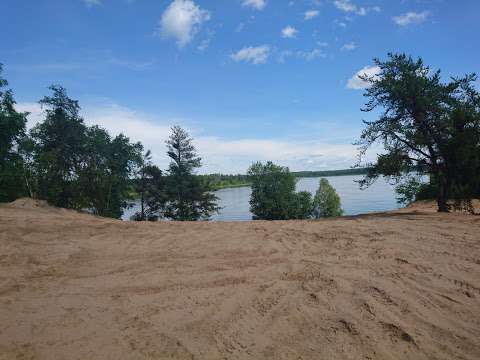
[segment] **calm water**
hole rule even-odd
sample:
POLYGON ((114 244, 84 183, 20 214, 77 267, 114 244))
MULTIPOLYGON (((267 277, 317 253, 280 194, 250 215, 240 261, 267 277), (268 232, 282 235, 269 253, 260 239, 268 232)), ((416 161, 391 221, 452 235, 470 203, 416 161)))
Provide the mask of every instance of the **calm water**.
MULTIPOLYGON (((393 210, 399 208, 393 186, 381 179, 377 180, 371 187, 365 190, 360 190, 358 184, 354 181, 362 179, 362 176, 337 176, 335 177, 326 177, 332 186, 335 188, 341 199, 342 207, 346 215, 352 215, 371 212, 393 210)), ((251 220, 252 216, 249 210, 249 202, 251 191, 249 187, 223 189, 216 192, 216 194, 219 198, 219 204, 222 208, 219 214, 212 217, 212 220, 219 221, 240 221, 251 220)), ((320 178, 300 178, 297 183, 297 191, 309 191, 314 195, 318 187, 320 178)), ((123 218, 127 221, 134 212, 138 210, 138 206, 126 211, 123 218)))

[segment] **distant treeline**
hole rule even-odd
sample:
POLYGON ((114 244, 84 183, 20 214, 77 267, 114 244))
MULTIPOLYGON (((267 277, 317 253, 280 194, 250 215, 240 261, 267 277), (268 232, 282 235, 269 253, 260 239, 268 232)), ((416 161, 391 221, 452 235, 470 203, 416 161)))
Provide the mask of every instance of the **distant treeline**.
MULTIPOLYGON (((209 184, 211 188, 217 190, 227 188, 233 188, 238 187, 251 186, 252 180, 250 176, 241 174, 232 175, 218 174, 210 174, 208 175, 199 175, 199 177, 209 184)), ((308 177, 329 177, 336 176, 359 175, 363 175, 367 174, 368 170, 367 168, 354 168, 350 169, 317 171, 309 171, 291 172, 292 175, 297 178, 308 177)))
POLYGON ((307 171, 291 172, 296 177, 326 177, 336 176, 359 175, 364 175, 368 173, 368 168, 352 168, 350 169, 335 170, 317 171, 307 171))

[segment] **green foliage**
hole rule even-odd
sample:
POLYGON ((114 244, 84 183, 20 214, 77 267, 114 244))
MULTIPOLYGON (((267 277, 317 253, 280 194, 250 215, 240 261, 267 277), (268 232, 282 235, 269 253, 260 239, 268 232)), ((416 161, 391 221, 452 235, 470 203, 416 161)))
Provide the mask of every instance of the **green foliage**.
POLYGON ((23 159, 21 155, 22 145, 25 140, 26 113, 19 113, 14 109, 15 101, 11 90, 6 90, 2 89, 8 85, 8 82, 1 77, 3 69, 0 63, 0 202, 7 201, 11 201, 28 193, 28 189, 27 185, 23 159))
POLYGON ((70 99, 67 95, 65 88, 54 85, 49 88, 53 94, 40 100, 40 104, 45 108, 46 117, 45 121, 36 125, 31 132, 31 136, 35 144, 34 152, 35 162, 35 170, 37 181, 37 196, 56 206, 70 208, 81 209, 83 204, 79 197, 78 176, 81 167, 87 128, 79 114, 80 108, 77 101, 70 99))
POLYGON ((134 174, 141 158, 142 147, 140 143, 132 144, 127 137, 121 134, 112 139, 107 131, 97 126, 87 127, 79 114, 80 107, 77 101, 68 97, 66 89, 60 86, 51 86, 52 96, 46 96, 40 102, 45 109, 46 117, 44 121, 36 125, 31 131, 31 136, 33 140, 33 158, 36 193, 39 198, 44 199, 56 206, 77 209, 88 209, 97 215, 116 218, 121 217, 123 210, 129 205, 130 195, 130 179, 134 174))
POLYGON ((254 219, 275 220, 298 219, 302 219, 311 217, 312 204, 311 203, 311 195, 305 192, 299 193, 295 193, 296 178, 290 173, 288 168, 276 165, 271 162, 264 164, 258 162, 251 165, 248 172, 252 182, 252 192, 250 200, 250 210, 254 215, 254 219))
POLYGON ((165 217, 173 220, 184 221, 194 221, 208 218, 220 208, 216 205, 217 197, 212 193, 209 184, 203 181, 198 177, 194 175, 194 171, 201 166, 201 159, 197 154, 191 138, 185 130, 178 126, 172 127, 172 134, 167 142, 167 154, 172 160, 169 166, 165 187, 165 193, 168 200, 165 206, 164 213, 165 217))
POLYGON ((87 208, 97 215, 116 218, 120 218, 132 198, 130 192, 130 180, 135 174, 141 160, 142 147, 140 143, 131 144, 127 137, 121 134, 112 139, 107 131, 97 126, 93 126, 86 129, 85 146, 82 158, 82 164, 78 173, 78 186, 82 208, 87 208))
POLYGON ((140 210, 132 216, 132 220, 139 221, 155 221, 163 216, 163 210, 167 201, 165 190, 165 178, 159 168, 152 164, 150 149, 144 154, 143 154, 134 187, 135 191, 140 197, 140 210))
POLYGON ((217 190, 227 188, 250 186, 251 184, 250 178, 246 175, 237 174, 237 175, 213 174, 207 175, 198 175, 202 180, 209 183, 213 190, 217 190))
POLYGON ((341 203, 340 198, 336 192, 336 191, 330 184, 326 178, 322 178, 319 183, 319 187, 315 195, 313 203, 313 213, 315 218, 333 217, 342 216, 343 212, 341 208, 341 203))
MULTIPOLYGON (((207 175, 197 175, 209 182, 214 190, 239 187, 251 186, 251 178, 247 175, 238 174, 234 175, 216 174, 211 174, 207 175)), ((363 175, 367 174, 367 168, 352 168, 352 169, 317 171, 307 171, 291 172, 296 178, 315 177, 358 175, 363 175)))
MULTIPOLYGON (((381 175, 392 177, 399 182, 408 176, 408 172, 414 169, 420 174, 429 174, 437 188, 436 192, 439 211, 449 211, 447 200, 451 197, 468 200, 472 197, 478 187, 475 183, 479 177, 468 169, 478 169, 479 96, 472 85, 476 78, 474 74, 458 79, 452 79, 447 83, 441 82, 440 71, 434 72, 419 59, 415 60, 403 54, 399 55, 389 54, 387 61, 374 60, 380 71, 378 75, 362 77, 370 84, 365 93, 368 101, 363 111, 369 112, 379 108, 384 110, 377 121, 365 122, 366 127, 358 143, 361 147, 362 156, 373 143, 381 142, 385 150, 373 164, 368 164, 368 173, 360 185, 367 186, 381 175)), ((414 183, 400 186, 400 191, 409 192, 414 190, 414 183)), ((412 198, 412 194, 407 194, 407 200, 412 198)))
POLYGON ((290 219, 308 219, 312 217, 313 209, 314 211, 314 206, 311 193, 307 191, 302 191, 294 194, 290 215, 290 219))
POLYGON ((294 176, 299 178, 318 177, 329 177, 336 176, 359 175, 363 175, 367 174, 367 169, 365 168, 358 167, 356 168, 337 170, 312 171, 307 171, 291 172, 294 176))

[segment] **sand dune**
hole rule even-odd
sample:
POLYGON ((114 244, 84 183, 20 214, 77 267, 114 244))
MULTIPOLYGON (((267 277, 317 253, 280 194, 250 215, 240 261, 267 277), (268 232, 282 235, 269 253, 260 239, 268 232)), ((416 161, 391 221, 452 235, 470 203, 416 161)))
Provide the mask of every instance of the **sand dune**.
POLYGON ((458 214, 436 214, 427 203, 397 212, 319 221, 220 223, 126 223, 53 208, 31 200, 21 200, 9 205, 0 206, 0 359, 383 359, 480 359, 480 217, 458 214))

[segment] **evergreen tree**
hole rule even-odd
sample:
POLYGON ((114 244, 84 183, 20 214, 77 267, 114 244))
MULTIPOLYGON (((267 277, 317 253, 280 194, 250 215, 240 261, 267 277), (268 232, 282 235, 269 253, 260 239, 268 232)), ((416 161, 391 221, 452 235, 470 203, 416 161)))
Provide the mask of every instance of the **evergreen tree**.
POLYGON ((342 216, 343 212, 341 205, 340 198, 333 187, 330 184, 326 178, 321 178, 319 183, 319 187, 314 198, 313 205, 314 209, 313 212, 315 218, 333 217, 342 216))
POLYGON ((150 150, 142 155, 141 163, 137 175, 135 182, 135 189, 140 197, 140 210, 132 216, 132 220, 139 221, 155 221, 162 217, 165 205, 167 201, 165 191, 165 178, 159 168, 152 164, 150 150))
POLYGON ((167 202, 166 185, 166 177, 158 167, 154 165, 151 165, 146 168, 147 185, 145 195, 145 202, 146 208, 145 212, 146 220, 151 221, 155 221, 163 217, 164 217, 165 206, 167 202))
POLYGON ((83 204, 79 198, 78 175, 82 162, 86 140, 86 127, 79 113, 80 108, 78 102, 68 97, 66 89, 60 86, 54 85, 49 88, 53 94, 40 100, 40 104, 47 109, 45 121, 35 126, 31 131, 31 135, 35 143, 34 153, 35 173, 37 180, 37 187, 38 196, 56 206, 70 208, 81 208, 83 204))
POLYGON ((191 138, 185 130, 178 126, 172 127, 172 133, 166 143, 168 151, 167 154, 171 159, 165 186, 166 194, 168 201, 165 207, 164 216, 169 219, 183 221, 194 221, 202 219, 207 219, 215 212, 220 210, 216 203, 217 198, 211 191, 210 186, 193 173, 201 166, 201 159, 197 154, 191 138))
POLYGON ((15 102, 12 91, 8 89, 3 89, 9 84, 2 76, 3 67, 0 63, 0 202, 11 201, 19 197, 27 195, 29 191, 28 180, 24 167, 24 162, 21 155, 22 143, 25 139, 26 113, 18 113, 15 109, 15 102))
POLYGON ((436 189, 438 211, 445 212, 449 211, 448 198, 453 197, 471 197, 465 189, 473 187, 465 185, 471 182, 456 175, 470 171, 463 161, 467 159, 467 164, 474 160, 478 151, 478 116, 474 115, 478 108, 478 94, 472 85, 476 78, 473 74, 459 79, 453 79, 446 83, 441 82, 440 71, 434 72, 419 59, 415 60, 403 54, 399 55, 389 54, 387 61, 374 60, 380 71, 376 76, 362 76, 369 85, 364 95, 369 99, 363 111, 371 112, 378 108, 384 109, 378 120, 365 122, 366 126, 358 143, 361 147, 361 154, 365 153, 372 144, 381 141, 386 153, 379 155, 375 163, 369 165, 369 172, 360 185, 367 186, 380 175, 392 177, 400 181, 408 177, 408 172, 414 170, 421 174, 429 174, 436 189), (460 140, 467 129, 469 141, 460 140))

